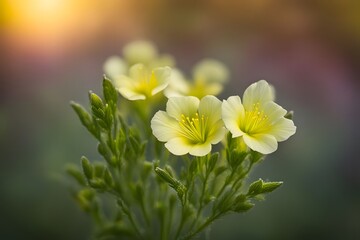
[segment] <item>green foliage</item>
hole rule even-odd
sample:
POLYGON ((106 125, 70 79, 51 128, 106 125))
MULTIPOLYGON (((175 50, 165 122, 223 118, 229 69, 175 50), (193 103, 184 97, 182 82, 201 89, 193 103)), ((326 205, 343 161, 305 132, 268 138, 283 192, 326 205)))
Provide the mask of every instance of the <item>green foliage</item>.
POLYGON ((260 163, 264 156, 247 148, 239 138, 233 138, 229 133, 226 139, 225 148, 222 152, 214 152, 202 157, 183 157, 181 162, 177 157, 172 155, 149 134, 150 130, 149 122, 136 120, 150 119, 152 113, 149 106, 144 105, 145 109, 140 117, 139 108, 124 117, 118 107, 133 109, 129 102, 123 101, 119 103, 117 92, 109 79, 103 78, 103 99, 94 93, 89 92, 90 108, 90 113, 77 103, 71 102, 72 107, 85 127, 98 141, 97 150, 105 161, 99 162, 91 161, 83 156, 81 160, 82 171, 71 165, 67 167, 67 173, 78 183, 74 197, 82 209, 91 216, 95 224, 94 238, 99 239, 189 239, 195 237, 216 220, 232 212, 242 213, 250 210, 259 196, 272 192, 280 186, 283 182, 265 182, 261 179, 251 183, 249 187, 244 186, 245 181, 254 165, 260 163))

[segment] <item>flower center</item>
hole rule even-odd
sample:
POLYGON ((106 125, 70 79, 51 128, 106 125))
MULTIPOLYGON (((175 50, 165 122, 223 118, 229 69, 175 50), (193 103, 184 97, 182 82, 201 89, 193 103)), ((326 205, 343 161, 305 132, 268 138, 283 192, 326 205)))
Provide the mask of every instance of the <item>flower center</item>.
POLYGON ((147 70, 134 84, 135 84, 136 91, 148 97, 151 97, 151 92, 157 85, 157 80, 153 71, 149 77, 147 70))
POLYGON ((268 117, 260 107, 260 103, 258 102, 259 103, 254 103, 252 108, 249 112, 249 110, 245 110, 245 116, 242 122, 240 122, 240 129, 244 132, 251 134, 254 134, 262 132, 269 124, 268 119, 268 117))
POLYGON ((208 118, 201 114, 201 118, 197 112, 194 117, 185 116, 183 113, 181 116, 181 120, 179 121, 180 127, 181 127, 183 136, 185 137, 194 143, 203 143, 206 141, 207 135, 207 128, 208 118))

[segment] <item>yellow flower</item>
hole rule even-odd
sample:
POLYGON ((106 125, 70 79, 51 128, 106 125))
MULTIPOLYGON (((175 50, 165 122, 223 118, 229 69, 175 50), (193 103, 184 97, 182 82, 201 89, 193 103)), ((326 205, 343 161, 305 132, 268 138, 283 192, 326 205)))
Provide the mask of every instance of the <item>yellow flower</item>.
POLYGON ((166 108, 166 111, 159 111, 156 113, 151 121, 151 127, 154 135, 160 142, 166 142, 165 146, 169 151, 175 155, 184 155, 188 153, 195 156, 204 156, 210 152, 213 144, 219 143, 223 138, 226 130, 221 117, 221 101, 213 96, 206 96, 200 100, 198 98, 191 96, 187 96, 185 97, 175 97, 169 98, 166 108))
POLYGON ((180 96, 193 96, 201 98, 207 95, 218 95, 223 89, 223 84, 228 78, 229 73, 227 68, 220 62, 216 60, 212 59, 205 59, 196 64, 193 70, 193 81, 187 81, 183 75, 179 70, 175 70, 168 87, 165 91, 165 95, 169 98, 169 97, 180 96))
POLYGON ((208 58, 210 59, 204 59, 195 65, 193 72, 194 79, 198 81, 202 81, 208 83, 223 83, 227 81, 229 76, 229 71, 225 65, 219 61, 212 59, 208 58))
POLYGON ((152 96, 158 93, 166 88, 169 82, 171 73, 171 69, 168 67, 162 67, 156 68, 150 71, 142 64, 134 64, 129 70, 129 76, 121 75, 115 78, 114 81, 115 88, 119 91, 122 96, 130 100, 143 100, 152 96))
POLYGON ((127 74, 129 67, 135 64, 142 63, 147 67, 151 69, 158 67, 170 66, 171 67, 175 65, 175 60, 171 55, 167 54, 159 54, 158 50, 154 44, 149 41, 139 40, 128 43, 124 46, 123 51, 123 59, 119 56, 113 56, 108 58, 105 62, 103 66, 104 73, 112 80, 121 75, 127 74))
POLYGON ((268 154, 274 152, 278 146, 277 142, 285 141, 287 139, 296 132, 296 128, 294 125, 293 121, 284 117, 287 111, 274 102, 274 92, 271 86, 264 80, 260 80, 247 88, 244 93, 242 103, 239 96, 232 96, 223 101, 222 110, 222 117, 226 127, 231 133, 233 137, 242 137, 248 147, 263 154, 268 154))

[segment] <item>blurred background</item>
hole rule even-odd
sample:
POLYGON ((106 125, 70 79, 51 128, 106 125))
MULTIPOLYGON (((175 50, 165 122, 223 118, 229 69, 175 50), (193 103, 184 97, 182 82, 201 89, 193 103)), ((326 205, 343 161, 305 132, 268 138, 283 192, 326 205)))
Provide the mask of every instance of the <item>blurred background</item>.
POLYGON ((231 78, 220 98, 226 98, 230 95, 241 94, 248 85, 257 80, 265 79, 274 85, 277 91, 277 100, 284 108, 295 110, 295 123, 298 128, 296 135, 280 145, 279 149, 257 168, 252 177, 268 180, 284 180, 283 187, 248 213, 228 216, 213 225, 210 239, 360 239, 360 186, 359 131, 360 23, 360 1, 352 0, 272 0, 232 1, 210 0, 197 1, 189 0, 176 1, 158 0, 145 1, 135 0, 2 0, 0 4, 0 79, 1 83, 0 114, 0 239, 88 239, 91 233, 90 221, 72 199, 64 180, 64 167, 66 163, 78 163, 81 155, 97 158, 95 141, 91 139, 69 106, 69 101, 74 100, 87 105, 87 90, 100 91, 102 75, 102 65, 108 56, 121 53, 122 46, 132 40, 147 39, 156 43, 161 51, 174 54, 179 68, 190 74, 193 64, 205 57, 212 57, 224 62, 230 68, 231 78))

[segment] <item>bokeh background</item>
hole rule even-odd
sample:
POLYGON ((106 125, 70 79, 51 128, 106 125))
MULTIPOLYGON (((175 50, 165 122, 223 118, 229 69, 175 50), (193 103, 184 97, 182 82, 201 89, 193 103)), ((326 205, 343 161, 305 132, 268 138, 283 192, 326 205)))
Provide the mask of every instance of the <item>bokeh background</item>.
POLYGON ((64 167, 66 163, 79 163, 79 157, 84 154, 92 158, 97 158, 95 143, 80 124, 69 105, 71 99, 87 105, 87 90, 100 91, 103 63, 109 55, 120 54, 123 45, 134 39, 147 39, 157 43, 161 52, 173 53, 179 67, 188 73, 196 62, 205 57, 211 57, 223 61, 231 70, 231 80, 221 98, 242 93, 249 84, 260 79, 266 79, 276 87, 278 102, 287 109, 295 109, 295 122, 299 131, 288 141, 280 144, 280 148, 258 167, 252 176, 270 180, 284 180, 284 186, 246 214, 228 216, 213 225, 210 239, 360 239, 360 178, 359 139, 360 15, 360 1, 344 0, 228 0, 179 1, 157 0, 142 1, 138 0, 2 0, 0 4, 0 87, 0 239, 89 239, 91 222, 79 209, 71 197, 64 179, 64 167))

